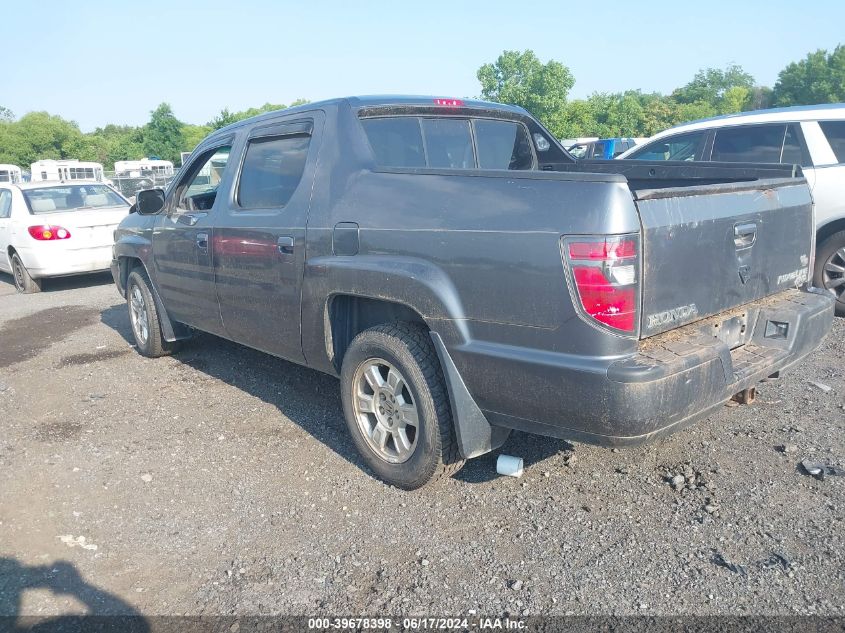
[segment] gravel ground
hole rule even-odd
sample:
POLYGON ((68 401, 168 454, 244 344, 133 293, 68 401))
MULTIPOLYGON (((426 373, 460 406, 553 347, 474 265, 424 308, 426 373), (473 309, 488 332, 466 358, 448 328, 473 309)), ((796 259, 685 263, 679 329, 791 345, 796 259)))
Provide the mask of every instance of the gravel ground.
POLYGON ((845 467, 845 320, 839 320, 819 351, 781 380, 761 385, 754 405, 726 407, 691 428, 650 446, 615 451, 515 433, 502 450, 525 458, 526 472, 520 480, 495 475, 495 453, 473 461, 451 480, 410 493, 386 487, 366 472, 348 440, 335 379, 210 336, 200 336, 172 358, 146 360, 131 348, 127 311, 106 275, 55 281, 42 295, 16 296, 6 275, 0 281, 0 614, 46 615, 134 609, 143 614, 282 614, 457 615, 473 609, 482 614, 845 614, 843 515, 845 477, 809 478, 796 465, 806 457, 845 467), (83 588, 70 594, 54 590, 61 583, 83 588))

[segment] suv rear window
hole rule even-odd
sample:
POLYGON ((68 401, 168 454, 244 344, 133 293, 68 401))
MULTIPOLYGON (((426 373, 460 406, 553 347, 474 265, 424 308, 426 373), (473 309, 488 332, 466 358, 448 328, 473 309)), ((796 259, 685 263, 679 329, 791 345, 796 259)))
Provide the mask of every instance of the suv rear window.
POLYGON ((819 121, 819 124, 829 143, 834 153, 836 158, 839 163, 845 163, 845 121, 819 121))
POLYGON ((361 122, 374 153, 377 165, 384 167, 428 167, 432 168, 529 170, 534 167, 534 155, 529 135, 524 126, 518 122, 483 119, 465 119, 454 117, 405 117, 363 118, 361 122))

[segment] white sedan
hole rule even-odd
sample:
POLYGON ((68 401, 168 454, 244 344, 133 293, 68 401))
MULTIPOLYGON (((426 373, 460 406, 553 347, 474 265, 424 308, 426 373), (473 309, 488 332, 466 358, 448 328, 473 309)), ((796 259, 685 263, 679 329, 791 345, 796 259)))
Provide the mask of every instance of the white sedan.
POLYGON ((128 214, 130 205, 127 200, 110 187, 102 183, 89 181, 16 184, 0 183, 0 270, 12 274, 17 291, 24 293, 40 292, 43 278, 86 273, 109 269, 112 257, 113 233, 118 224, 128 214))

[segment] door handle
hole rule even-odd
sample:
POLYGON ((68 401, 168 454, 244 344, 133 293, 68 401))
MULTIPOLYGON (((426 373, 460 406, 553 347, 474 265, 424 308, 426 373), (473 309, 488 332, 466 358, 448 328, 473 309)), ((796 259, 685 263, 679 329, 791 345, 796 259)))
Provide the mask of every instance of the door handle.
POLYGON ((198 233, 196 236, 196 243, 199 249, 203 251, 208 251, 208 243, 209 237, 207 233, 198 233))
POLYGON ((757 227, 755 222, 750 223, 738 224, 734 226, 734 241, 736 249, 739 250, 753 246, 756 240, 757 227))
POLYGON ((279 253, 283 255, 292 255, 294 252, 294 246, 295 242, 293 236, 283 236, 278 238, 277 245, 279 253))

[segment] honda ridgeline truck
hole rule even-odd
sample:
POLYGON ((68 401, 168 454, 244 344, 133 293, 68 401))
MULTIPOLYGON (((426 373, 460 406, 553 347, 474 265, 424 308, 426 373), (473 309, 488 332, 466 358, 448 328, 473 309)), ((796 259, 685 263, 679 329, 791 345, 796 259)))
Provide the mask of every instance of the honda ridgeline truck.
POLYGON ((330 100, 263 115, 215 131, 198 146, 169 188, 140 192, 135 210, 116 230, 112 270, 119 292, 126 298, 137 349, 149 358, 167 354, 198 329, 339 377, 349 435, 368 466, 385 481, 409 490, 456 471, 466 460, 502 446, 512 429, 605 445, 635 444, 675 431, 798 362, 815 348, 832 325, 833 297, 809 286, 814 233, 811 196, 798 166, 634 161, 577 164, 546 129, 521 108, 483 102, 416 97, 371 97, 330 100))

